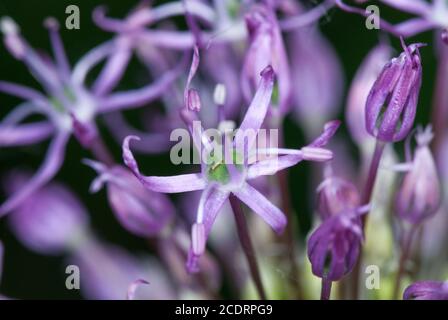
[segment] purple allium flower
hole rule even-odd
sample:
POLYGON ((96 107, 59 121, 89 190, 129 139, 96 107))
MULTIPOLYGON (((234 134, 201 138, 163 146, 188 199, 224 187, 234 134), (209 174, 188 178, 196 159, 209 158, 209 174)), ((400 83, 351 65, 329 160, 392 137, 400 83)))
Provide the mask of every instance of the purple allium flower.
POLYGON ((275 94, 272 103, 279 107, 280 114, 285 114, 288 110, 290 106, 291 85, 290 70, 284 44, 275 14, 272 9, 264 5, 255 5, 246 16, 246 23, 249 34, 249 47, 246 53, 242 73, 242 85, 243 93, 247 101, 250 100, 258 84, 260 72, 267 66, 271 65, 276 75, 278 87, 275 88, 275 94))
POLYGON ((399 57, 393 59, 385 65, 379 76, 373 85, 366 101, 366 127, 369 134, 382 141, 393 142, 404 139, 408 134, 414 122, 422 79, 422 69, 419 48, 424 45, 418 43, 407 46, 401 38, 404 51, 399 57))
POLYGON ((91 192, 96 192, 102 188, 103 184, 107 184, 107 191, 109 203, 116 217, 123 227, 133 234, 143 237, 151 237, 159 234, 167 227, 174 217, 175 209, 173 205, 165 195, 145 189, 137 178, 122 166, 107 167, 101 163, 89 160, 84 162, 97 171, 99 175, 92 183, 91 188, 91 192))
POLYGON ((290 57, 292 72, 292 79, 295 88, 293 95, 296 119, 311 132, 316 131, 322 124, 336 116, 339 111, 341 101, 344 82, 342 67, 336 52, 329 41, 321 34, 317 26, 312 26, 295 31, 289 37, 291 49, 290 57))
MULTIPOLYGON (((51 183, 38 190, 26 199, 13 211, 9 217, 9 221, 13 232, 23 245, 36 252, 44 254, 57 254, 64 250, 75 247, 85 234, 88 224, 88 213, 84 207, 73 193, 64 185, 57 183, 51 183)), ((7 185, 9 193, 14 192, 22 188, 27 183, 28 175, 24 174, 12 173, 7 185)))
POLYGON ((331 281, 338 281, 344 276, 352 270, 358 258, 363 237, 360 217, 353 209, 352 211, 344 212, 330 217, 323 221, 321 225, 312 233, 308 241, 308 257, 311 263, 313 274, 321 278, 331 281))
MULTIPOLYGON (((247 181, 261 176, 274 174, 281 170, 292 166, 303 160, 320 161, 325 161, 332 158, 332 152, 322 148, 334 134, 340 124, 337 120, 327 124, 322 135, 309 145, 299 150, 270 148, 263 150, 257 150, 254 146, 256 136, 245 137, 248 130, 257 134, 267 114, 274 85, 274 73, 272 67, 266 67, 261 73, 261 80, 256 93, 239 128, 230 144, 233 150, 223 150, 225 155, 233 154, 232 160, 225 158, 229 163, 224 163, 223 159, 215 161, 209 152, 209 158, 201 160, 201 172, 167 177, 151 176, 143 176, 140 172, 136 161, 129 147, 129 142, 139 137, 128 136, 123 143, 123 158, 125 163, 147 188, 153 191, 167 193, 174 193, 203 190, 199 204, 196 221, 192 227, 192 244, 186 268, 191 272, 198 271, 197 262, 205 249, 206 241, 216 217, 224 203, 232 193, 247 205, 278 233, 282 232, 287 222, 283 213, 251 185, 247 181), (264 154, 268 153, 276 156, 248 165, 248 150, 264 154), (241 164, 235 163, 241 158, 241 164)), ((204 150, 212 150, 213 146, 208 137, 202 134, 202 128, 195 129, 193 122, 198 116, 193 110, 190 96, 198 92, 189 86, 199 64, 199 54, 195 48, 192 64, 185 91, 185 108, 181 114, 190 130, 195 146, 202 155, 204 150)))
POLYGON ((403 297, 404 300, 448 300, 448 282, 432 281, 418 281, 407 287, 404 292, 403 297))
POLYGON ((354 184, 342 178, 333 175, 326 178, 317 188, 317 210, 322 220, 328 219, 330 217, 340 213, 350 211, 360 206, 360 195, 358 190, 354 184))
POLYGON ((405 175, 396 197, 396 213, 401 218, 412 224, 419 224, 425 219, 436 213, 440 206, 441 202, 441 188, 435 163, 431 152, 429 146, 433 136, 430 125, 425 130, 419 129, 416 135, 417 146, 415 150, 413 159, 405 165, 407 172, 405 175))
POLYGON ((76 65, 71 69, 63 48, 62 42, 59 36, 57 21, 51 18, 47 19, 46 25, 49 30, 55 61, 45 59, 31 47, 21 35, 19 28, 11 18, 3 17, 0 22, 0 29, 3 33, 6 47, 15 58, 23 62, 43 88, 44 94, 33 89, 21 85, 0 81, 0 91, 19 97, 26 101, 13 110, 0 124, 1 139, 0 146, 30 145, 41 141, 53 135, 51 143, 43 163, 33 178, 21 189, 0 206, 0 216, 12 210, 36 190, 50 180, 60 168, 63 162, 66 143, 72 133, 84 147, 92 147, 97 136, 97 130, 94 120, 97 115, 128 108, 136 108, 160 96, 179 75, 181 66, 168 72, 154 83, 142 88, 128 91, 105 94, 107 90, 97 89, 107 87, 109 91, 114 88, 109 85, 102 85, 100 81, 109 81, 116 65, 112 63, 106 65, 101 74, 109 74, 108 78, 100 75, 92 90, 88 89, 84 82, 89 71, 116 50, 115 46, 110 43, 103 44, 93 49, 80 59, 76 65), (47 119, 43 121, 23 124, 22 121, 32 114, 43 114, 47 119))
POLYGON ((370 91, 375 81, 378 77, 383 67, 391 58, 391 48, 387 45, 382 43, 373 48, 363 61, 356 74, 351 84, 348 95, 346 112, 347 126, 350 132, 351 136, 360 147, 368 141, 373 140, 366 130, 365 122, 366 102, 370 91))

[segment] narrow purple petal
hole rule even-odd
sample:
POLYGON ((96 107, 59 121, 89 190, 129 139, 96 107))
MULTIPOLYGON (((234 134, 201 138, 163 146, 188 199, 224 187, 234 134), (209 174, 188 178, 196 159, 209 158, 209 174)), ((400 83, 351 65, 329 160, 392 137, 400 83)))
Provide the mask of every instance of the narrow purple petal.
POLYGON ((145 176, 141 175, 138 165, 129 147, 129 142, 132 140, 139 140, 139 138, 135 136, 129 136, 125 138, 122 146, 123 152, 123 160, 126 165, 141 182, 144 186, 153 191, 168 193, 175 193, 191 191, 204 189, 207 184, 205 180, 203 179, 201 174, 186 174, 174 176, 161 177, 159 176, 145 176))
POLYGON ((60 168, 63 162, 64 158, 66 144, 70 136, 69 134, 64 132, 57 135, 51 143, 43 163, 37 172, 26 185, 6 200, 0 207, 0 217, 14 209, 24 201, 27 197, 51 180, 60 168))
MULTIPOLYGON (((168 130, 158 132, 158 129, 151 130, 151 134, 145 131, 141 131, 131 126, 126 120, 120 112, 112 112, 112 113, 104 115, 104 120, 111 134, 115 137, 116 141, 122 142, 128 135, 131 135, 141 137, 141 143, 137 144, 133 147, 134 151, 148 154, 157 153, 168 151, 173 144, 170 140, 170 131, 168 130)), ((162 126, 168 129, 170 124, 168 121, 163 121, 162 126)))
POLYGON ((325 146, 334 135, 339 127, 341 123, 339 120, 335 120, 328 122, 324 125, 324 129, 320 136, 317 138, 310 144, 307 146, 313 147, 317 147, 319 148, 325 146))
POLYGON ((47 99, 39 92, 38 91, 28 87, 13 83, 2 81, 0 81, 0 91, 8 94, 13 95, 26 100, 35 101, 46 101, 47 99))
POLYGON ((264 121, 269 107, 273 89, 275 75, 272 67, 268 66, 261 73, 261 79, 260 84, 241 124, 235 135, 235 139, 237 147, 237 150, 249 150, 255 141, 256 135, 248 135, 249 130, 257 133, 264 121), (247 137, 247 141, 245 141, 247 137))
POLYGON ((205 248, 206 242, 217 216, 223 205, 228 198, 229 194, 226 192, 220 191, 211 185, 205 189, 201 195, 198 211, 197 222, 195 225, 200 225, 202 226, 192 228, 192 244, 189 251, 186 266, 189 273, 199 272, 199 259, 205 248))
POLYGON ((436 27, 435 23, 429 20, 422 18, 413 18, 415 19, 410 19, 406 21, 395 25, 394 27, 396 31, 404 37, 411 37, 424 32, 428 30, 432 29, 436 27))
POLYGON ((108 59, 100 74, 96 80, 92 88, 93 92, 97 95, 101 96, 106 94, 113 90, 121 78, 125 71, 132 54, 131 50, 128 43, 123 39, 116 39, 116 50, 108 59))
POLYGON ((21 146, 28 145, 40 142, 45 139, 49 137, 54 131, 54 127, 49 123, 45 121, 39 122, 22 124, 18 126, 0 126, 0 146, 4 147, 17 146, 21 146))
POLYGON ((99 107, 99 112, 104 113, 119 110, 135 108, 140 107, 160 97, 173 83, 179 76, 183 68, 183 63, 181 62, 177 67, 167 72, 159 79, 145 87, 138 89, 115 93, 110 95, 102 100, 99 107))
POLYGON ((401 11, 426 16, 424 15, 430 14, 431 8, 429 4, 426 1, 422 0, 380 0, 380 2, 382 2, 401 11))
POLYGON ((282 211, 272 204, 272 203, 253 187, 246 183, 242 188, 234 193, 238 198, 242 201, 257 214, 268 224, 273 228, 276 233, 281 234, 283 231, 288 221, 282 211))

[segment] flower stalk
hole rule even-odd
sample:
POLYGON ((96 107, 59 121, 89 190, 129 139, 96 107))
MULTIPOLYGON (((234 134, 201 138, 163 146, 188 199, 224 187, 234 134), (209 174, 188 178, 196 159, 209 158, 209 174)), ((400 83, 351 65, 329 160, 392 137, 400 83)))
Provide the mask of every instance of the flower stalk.
POLYGON ((252 244, 249 233, 247 225, 241 205, 238 199, 234 195, 230 195, 229 199, 234 215, 237 227, 237 231, 239 239, 249 265, 250 272, 260 299, 266 300, 266 296, 264 288, 259 270, 255 251, 252 244))

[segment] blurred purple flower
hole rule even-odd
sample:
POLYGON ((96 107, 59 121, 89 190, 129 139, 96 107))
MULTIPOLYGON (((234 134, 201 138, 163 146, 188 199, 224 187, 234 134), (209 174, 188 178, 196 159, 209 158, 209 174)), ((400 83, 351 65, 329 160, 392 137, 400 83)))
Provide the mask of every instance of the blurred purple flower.
POLYGON ((396 196, 396 212, 399 217, 414 225, 418 225, 425 219, 436 213, 440 206, 442 194, 441 187, 434 159, 430 150, 429 145, 433 137, 431 126, 429 126, 424 130, 420 127, 416 135, 417 146, 412 159, 407 159, 409 162, 400 166, 408 172, 405 175, 399 190, 396 196))
POLYGON ((324 180, 317 188, 317 210, 322 220, 327 219, 342 212, 353 210, 360 206, 360 195, 355 185, 346 180, 333 175, 331 175, 324 180))
POLYGON ((155 82, 143 88, 123 92, 109 93, 113 86, 100 83, 110 81, 114 72, 115 64, 106 64, 92 90, 88 89, 84 82, 89 71, 96 65, 116 50, 114 45, 107 42, 93 49, 80 59, 71 70, 58 31, 58 22, 52 18, 48 18, 45 23, 50 32, 50 36, 55 62, 43 57, 34 50, 20 34, 19 28, 11 18, 3 17, 0 22, 0 29, 3 33, 6 47, 15 58, 24 62, 44 90, 43 94, 31 88, 16 84, 0 81, 0 91, 19 97, 26 101, 15 109, 0 122, 0 146, 17 146, 34 144, 52 136, 52 140, 44 161, 40 168, 27 184, 0 206, 0 216, 7 213, 15 208, 36 190, 52 179, 63 163, 66 143, 72 133, 85 147, 92 147, 97 136, 97 130, 94 120, 97 115, 128 108, 135 108, 145 104, 161 95, 164 91, 178 76, 181 69, 181 65, 165 74, 155 82), (23 124, 22 121, 32 114, 43 114, 47 119, 43 121, 23 124), (105 85, 109 90, 99 90, 105 85))
MULTIPOLYGON (((273 148, 266 150, 255 150, 255 154, 267 152, 276 156, 248 165, 248 157, 247 150, 253 150, 256 136, 245 137, 247 131, 258 132, 267 114, 274 85, 274 73, 272 67, 267 67, 262 71, 260 85, 234 138, 231 142, 233 153, 229 150, 224 150, 222 154, 227 155, 234 154, 225 164, 222 159, 218 162, 212 159, 202 159, 200 173, 187 174, 166 177, 150 176, 143 176, 140 172, 136 161, 129 147, 129 141, 139 138, 131 136, 126 138, 123 144, 123 158, 125 163, 147 188, 155 192, 174 193, 203 190, 199 204, 196 222, 192 227, 192 244, 187 265, 187 269, 192 272, 198 271, 197 262, 205 249, 206 241, 216 217, 222 206, 231 193, 249 206, 252 210, 266 221, 276 232, 281 233, 287 223, 284 214, 259 192, 246 181, 262 176, 274 174, 278 171, 292 166, 303 160, 320 161, 325 161, 332 158, 332 152, 322 148, 334 134, 340 124, 337 120, 327 124, 322 135, 309 145, 299 150, 273 148), (235 163, 237 158, 242 158, 242 166, 235 163)), ((185 108, 181 114, 190 129, 191 135, 198 151, 203 155, 203 149, 211 151, 213 147, 208 137, 203 135, 202 128, 197 133, 193 123, 197 116, 192 107, 189 98, 192 93, 198 93, 195 89, 190 88, 190 84, 199 64, 199 54, 196 48, 185 91, 185 108)))
POLYGON ((403 296, 403 300, 448 300, 448 282, 432 281, 420 281, 412 284, 405 289, 403 296))
POLYGON ((394 58, 388 63, 384 67, 371 89, 366 102, 366 127, 369 134, 382 141, 393 142, 404 139, 408 134, 411 129, 414 122, 419 94, 422 81, 422 69, 419 48, 425 45, 418 43, 407 46, 401 38, 404 51, 398 58, 394 58))
MULTIPOLYGON (((38 190, 24 200, 9 216, 10 225, 13 232, 23 245, 36 252, 44 254, 58 254, 77 245, 85 235, 85 232, 88 225, 88 213, 84 207, 73 193, 64 185, 57 183, 51 183, 46 186, 38 190)), ((12 173, 7 181, 8 192, 11 193, 21 189, 27 183, 28 175, 21 173, 12 173)))
POLYGON ((87 299, 112 300, 122 300, 126 299, 130 284, 137 279, 146 279, 151 283, 146 286, 142 286, 139 290, 135 292, 134 299, 174 299, 179 298, 174 286, 165 271, 156 260, 150 259, 146 262, 131 255, 126 251, 118 247, 104 244, 94 239, 90 239, 88 243, 74 252, 69 260, 70 263, 79 267, 81 276, 81 282, 80 287, 83 294, 87 299))
POLYGON ((399 10, 417 16, 393 26, 393 28, 396 32, 404 37, 410 37, 431 29, 439 28, 445 31, 448 27, 446 22, 448 18, 448 5, 445 0, 434 0, 430 3, 424 0, 415 0, 411 1, 405 0, 381 0, 379 1, 399 10))
POLYGON ((279 28, 275 14, 272 9, 267 6, 261 5, 255 5, 246 16, 246 23, 249 35, 249 46, 246 53, 242 73, 242 88, 245 99, 250 102, 259 80, 259 75, 266 66, 271 65, 277 77, 278 85, 275 89, 272 103, 279 108, 278 111, 284 115, 290 109, 291 83, 291 79, 290 70, 281 32, 279 28))
POLYGON ((118 165, 110 168, 101 163, 90 160, 83 161, 95 170, 99 175, 92 183, 90 190, 97 193, 106 183, 109 203, 116 217, 123 227, 133 234, 143 237, 152 237, 162 233, 163 229, 167 227, 174 217, 175 209, 173 205, 165 195, 145 189, 137 178, 125 168, 118 165))
POLYGON ((321 34, 317 26, 310 26, 293 32, 289 37, 291 49, 290 57, 292 72, 292 83, 294 83, 293 98, 294 109, 297 120, 309 130, 311 134, 317 131, 320 126, 327 121, 337 116, 341 103, 342 91, 344 84, 344 77, 342 67, 336 52, 329 41, 321 34))
POLYGON ((354 141, 360 146, 373 139, 367 132, 365 124, 365 108, 368 95, 375 81, 378 77, 383 67, 391 58, 391 49, 388 45, 381 43, 372 49, 362 63, 354 77, 349 90, 347 101, 347 106, 345 114, 347 121, 347 126, 354 141))

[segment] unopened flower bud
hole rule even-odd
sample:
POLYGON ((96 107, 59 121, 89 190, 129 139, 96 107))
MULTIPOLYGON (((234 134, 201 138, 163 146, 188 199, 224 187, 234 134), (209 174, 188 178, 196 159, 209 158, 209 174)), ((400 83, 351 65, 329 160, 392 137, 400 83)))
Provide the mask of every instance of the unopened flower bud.
POLYGON ((356 187, 348 181, 337 177, 332 176, 332 177, 327 178, 321 183, 317 189, 318 194, 317 205, 317 211, 323 221, 337 214, 356 209, 360 204, 360 196, 356 187))
POLYGON ((313 275, 332 281, 337 281, 352 270, 358 258, 363 235, 359 217, 346 212, 331 217, 327 219, 313 232, 308 241, 308 257, 311 263, 313 275))
POLYGON ((425 219, 432 215, 438 210, 441 200, 441 188, 435 163, 431 152, 429 146, 432 136, 431 128, 429 126, 425 131, 420 130, 416 135, 417 145, 411 165, 410 170, 406 173, 396 198, 396 211, 399 217, 413 224, 419 224, 425 219))
MULTIPOLYGON (((66 186, 56 183, 52 183, 37 191, 24 201, 16 210, 11 213, 10 218, 11 228, 19 240, 27 247, 36 252, 46 254, 57 254, 64 250, 76 245, 77 242, 83 234, 88 224, 88 215, 86 210, 76 197, 66 186)), ((14 189, 21 188, 27 180, 26 175, 20 174, 13 174, 10 186, 14 189)))
POLYGON ((379 76, 373 85, 367 98, 366 105, 366 127, 369 134, 382 141, 391 142, 402 140, 407 136, 413 125, 415 117, 417 104, 422 80, 422 69, 419 48, 424 45, 419 43, 406 46, 403 42, 404 52, 398 57, 393 59, 385 65, 379 76))
POLYGON ((404 292, 403 297, 404 300, 448 300, 448 282, 432 281, 419 281, 407 287, 404 292))
POLYGON ((159 234, 169 223, 173 217, 175 210, 169 199, 165 195, 161 193, 152 192, 143 187, 135 176, 123 167, 119 166, 108 168, 99 163, 87 160, 86 163, 100 173, 99 177, 93 181, 91 190, 95 192, 101 188, 102 184, 106 183, 109 203, 117 219, 124 228, 133 234, 144 237, 149 237, 159 234))

